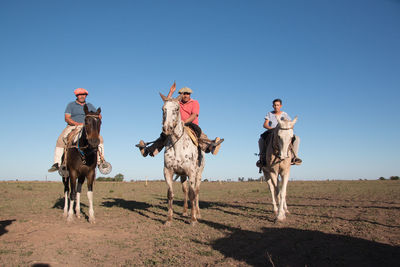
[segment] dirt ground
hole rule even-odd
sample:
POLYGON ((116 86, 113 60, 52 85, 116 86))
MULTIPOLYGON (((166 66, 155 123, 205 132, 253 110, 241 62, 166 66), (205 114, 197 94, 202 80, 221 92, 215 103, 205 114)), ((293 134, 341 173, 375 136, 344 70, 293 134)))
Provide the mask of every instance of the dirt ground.
POLYGON ((149 182, 147 186, 142 182, 125 182, 117 183, 97 182, 94 187, 94 205, 96 224, 88 223, 88 202, 85 188, 81 198, 83 218, 68 224, 63 216, 63 185, 58 182, 0 182, 0 266, 150 266, 154 265, 171 266, 399 266, 400 258, 400 181, 328 181, 314 182, 290 181, 288 187, 287 203, 290 213, 284 223, 275 223, 267 184, 256 182, 229 183, 205 182, 201 185, 200 206, 203 217, 195 227, 188 224, 189 218, 182 216, 183 196, 179 182, 175 183, 174 221, 171 227, 163 226, 167 213, 166 192, 167 188, 165 182, 149 182))

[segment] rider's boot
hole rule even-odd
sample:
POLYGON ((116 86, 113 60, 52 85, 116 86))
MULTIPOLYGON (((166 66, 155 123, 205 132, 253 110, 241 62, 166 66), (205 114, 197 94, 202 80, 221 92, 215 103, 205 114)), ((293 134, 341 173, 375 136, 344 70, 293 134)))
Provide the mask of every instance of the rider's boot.
POLYGON ((219 151, 221 144, 221 143, 225 140, 218 137, 213 141, 212 145, 211 152, 213 155, 217 155, 217 154, 219 151))
POLYGON ((139 149, 143 157, 146 157, 149 153, 145 143, 143 140, 140 140, 138 145, 136 145, 139 149))
POLYGON ((293 159, 292 157, 291 164, 292 165, 301 165, 302 164, 302 160, 300 158, 294 157, 293 159))
POLYGON ((58 170, 61 164, 61 160, 64 153, 64 148, 62 147, 57 147, 55 148, 54 157, 54 162, 55 162, 48 171, 49 172, 54 172, 58 170))
POLYGON ((54 163, 51 167, 52 168, 48 169, 48 172, 54 172, 58 170, 59 168, 59 164, 58 163, 54 163))

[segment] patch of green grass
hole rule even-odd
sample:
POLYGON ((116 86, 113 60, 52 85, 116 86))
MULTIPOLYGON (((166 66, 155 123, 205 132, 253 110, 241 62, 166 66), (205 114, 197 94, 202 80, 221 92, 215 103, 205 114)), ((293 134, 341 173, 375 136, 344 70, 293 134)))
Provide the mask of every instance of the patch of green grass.
POLYGON ((31 256, 33 253, 33 251, 24 251, 26 252, 22 252, 21 251, 20 256, 31 256))
POLYGON ((33 190, 32 186, 25 186, 27 187, 20 185, 18 185, 17 188, 19 188, 23 190, 33 191, 31 190, 33 190))
POLYGON ((16 252, 13 250, 4 249, 0 249, 0 255, 3 254, 12 254, 16 252))
POLYGON ((143 262, 144 265, 147 266, 154 266, 158 265, 158 262, 156 260, 152 259, 145 259, 143 262))
POLYGON ((201 256, 212 256, 214 255, 213 251, 209 250, 205 251, 198 250, 197 252, 196 250, 196 254, 200 255, 201 256))
POLYGON ((106 240, 106 243, 109 245, 119 248, 119 249, 128 248, 129 246, 122 241, 110 240, 106 240))

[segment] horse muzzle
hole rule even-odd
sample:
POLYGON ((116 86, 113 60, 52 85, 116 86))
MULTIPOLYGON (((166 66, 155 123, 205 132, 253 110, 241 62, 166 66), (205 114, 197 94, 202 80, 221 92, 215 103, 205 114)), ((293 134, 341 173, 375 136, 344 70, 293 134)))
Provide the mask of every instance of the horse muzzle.
POLYGON ((167 135, 170 135, 172 133, 173 129, 173 127, 171 126, 163 126, 162 128, 162 132, 167 135))
POLYGON ((100 143, 100 140, 97 138, 90 138, 92 139, 88 139, 88 141, 89 145, 93 148, 97 148, 100 143))

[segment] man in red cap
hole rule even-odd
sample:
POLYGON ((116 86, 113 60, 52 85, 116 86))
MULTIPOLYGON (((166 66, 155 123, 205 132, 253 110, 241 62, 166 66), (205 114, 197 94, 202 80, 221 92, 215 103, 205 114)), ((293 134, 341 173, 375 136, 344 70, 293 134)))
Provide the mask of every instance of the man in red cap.
MULTIPOLYGON (((187 87, 182 87, 178 92, 182 97, 179 103, 180 105, 180 109, 181 119, 185 125, 190 127, 195 131, 199 138, 199 145, 200 149, 207 153, 212 153, 210 154, 216 155, 220 149, 221 143, 225 140, 218 137, 214 140, 210 140, 204 133, 198 125, 200 120, 198 120, 200 107, 198 101, 191 98, 192 90, 187 87)), ((159 138, 149 147, 142 139, 137 146, 144 157, 149 155, 154 157, 156 155, 164 148, 167 136, 163 133, 161 133, 159 138)), ((176 84, 175 82, 171 87, 167 98, 171 98, 173 94, 176 90, 176 84)))
MULTIPOLYGON (((69 103, 66 108, 65 113, 65 121, 67 125, 60 135, 57 140, 56 145, 54 156, 54 163, 48 171, 51 172, 57 171, 61 165, 61 160, 64 153, 65 144, 65 140, 69 133, 74 129, 83 127, 84 122, 85 118, 85 113, 83 108, 86 103, 87 106, 89 111, 96 112, 96 108, 90 103, 86 102, 86 98, 88 94, 87 90, 83 88, 78 88, 74 90, 75 97, 76 95, 76 100, 69 103)), ((103 139, 101 135, 100 137, 99 154, 98 158, 104 160, 104 148, 103 139)))

